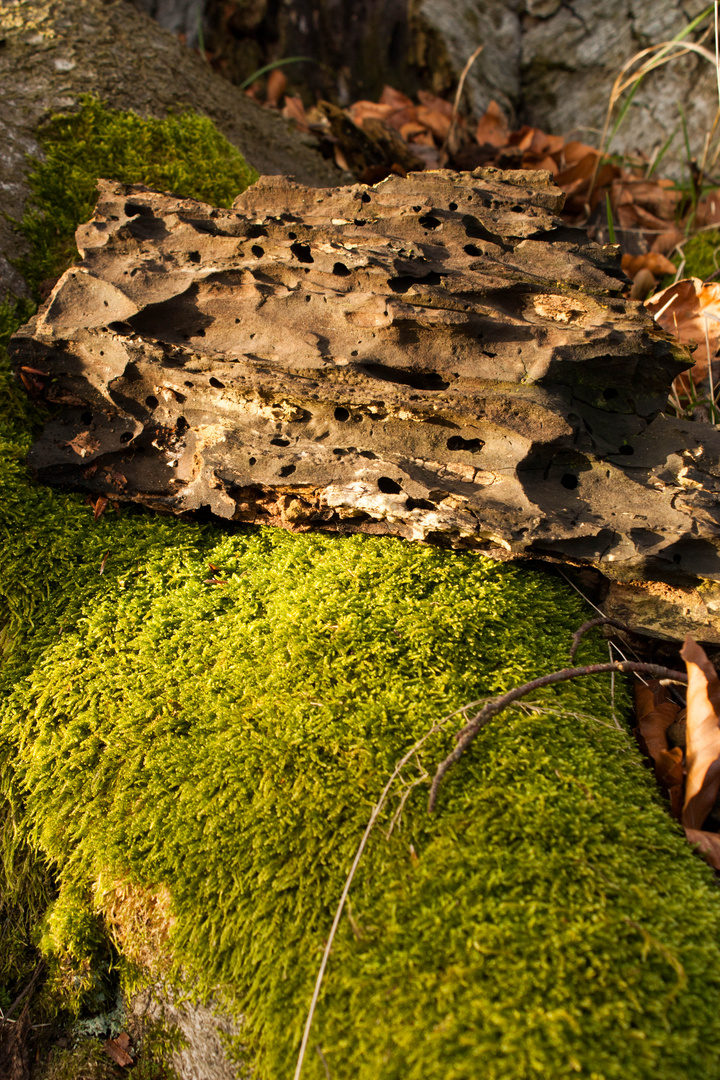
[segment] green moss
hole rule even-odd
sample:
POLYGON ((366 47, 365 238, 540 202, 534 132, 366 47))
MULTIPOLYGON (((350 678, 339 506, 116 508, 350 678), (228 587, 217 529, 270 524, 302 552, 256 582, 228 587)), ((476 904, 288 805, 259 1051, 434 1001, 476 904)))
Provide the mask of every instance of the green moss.
POLYGON ((19 266, 34 294, 44 280, 54 278, 71 263, 76 253, 74 235, 77 226, 91 217, 97 196, 96 185, 97 177, 139 184, 227 207, 258 175, 207 118, 191 112, 155 119, 110 109, 95 99, 86 98, 79 112, 51 117, 38 134, 43 157, 36 161, 29 177, 30 196, 20 230, 31 246, 31 255, 19 266))
MULTIPOLYGON (((679 266, 684 258, 683 278, 696 277, 703 281, 720 272, 720 233, 716 229, 697 233, 685 242, 683 246, 682 255, 678 254, 672 260, 679 266)), ((663 288, 672 283, 673 277, 669 275, 661 284, 663 288)))
MULTIPOLYGON (((565 664, 572 632, 587 613, 563 581, 541 573, 391 540, 291 534, 261 529, 230 530, 125 511, 94 520, 81 498, 33 485, 22 463, 28 420, 8 383, 0 439, 0 608, 3 630, 0 678, 0 785, 15 813, 13 838, 51 866, 61 891, 45 922, 47 952, 81 965, 97 954, 98 881, 129 882, 139 894, 169 891, 175 980, 246 1015, 243 1041, 259 1080, 291 1075, 312 988, 337 899, 372 807, 399 756, 436 720, 464 703, 565 664)), ((525 1080, 582 1076, 598 1080, 717 1080, 720 1073, 720 899, 709 869, 692 853, 668 815, 629 736, 613 723, 607 679, 550 689, 538 699, 548 712, 514 712, 490 725, 447 779, 437 816, 426 816, 427 785, 416 787, 390 833, 400 789, 370 839, 330 961, 303 1077, 363 1080, 525 1080)), ((432 768, 452 745, 451 725, 429 742, 405 782, 432 768)), ((604 659, 601 642, 584 644, 581 659, 604 659)))

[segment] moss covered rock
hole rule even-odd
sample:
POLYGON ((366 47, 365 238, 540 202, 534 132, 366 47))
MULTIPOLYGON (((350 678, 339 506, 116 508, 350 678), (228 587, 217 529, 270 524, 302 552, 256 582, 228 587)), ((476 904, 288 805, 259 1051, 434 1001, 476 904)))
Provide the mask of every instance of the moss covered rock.
MULTIPOLYGON (((392 540, 228 528, 109 509, 97 522, 80 497, 35 486, 22 465, 33 417, 6 374, 0 396, 0 611, 2 615, 0 773, 6 804, 5 867, 26 858, 35 889, 29 917, 49 963, 48 991, 91 1010, 110 965, 118 965, 127 990, 158 978, 236 1018, 226 1055, 247 1064, 259 1080, 292 1075, 317 970, 343 884, 370 813, 397 760, 436 722, 466 704, 566 663, 572 632, 587 616, 583 603, 561 580, 545 574, 392 540)), ((559 1077, 673 1080, 720 1077, 720 898, 709 869, 692 853, 669 816, 623 724, 616 721, 607 679, 553 689, 489 726, 446 781, 437 815, 426 815, 427 773, 449 749, 458 716, 442 725, 405 769, 363 855, 323 984, 303 1076, 393 1080, 559 1077)), ((582 660, 605 658, 599 640, 583 645, 582 660)), ((622 690, 613 705, 622 716, 628 703, 622 690)))

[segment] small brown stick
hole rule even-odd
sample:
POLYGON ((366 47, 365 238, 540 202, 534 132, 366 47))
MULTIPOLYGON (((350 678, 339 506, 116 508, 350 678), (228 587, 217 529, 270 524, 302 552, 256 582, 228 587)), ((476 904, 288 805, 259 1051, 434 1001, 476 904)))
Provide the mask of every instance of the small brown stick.
POLYGON ((575 668, 563 669, 538 678, 512 690, 490 702, 456 734, 457 744, 455 748, 438 766, 431 787, 428 804, 428 813, 434 811, 440 784, 446 772, 462 755, 474 740, 480 730, 495 716, 515 701, 533 691, 546 686, 585 676, 613 672, 641 674, 660 679, 669 678, 677 682, 687 683, 687 675, 659 665, 630 661, 617 661, 575 668))
POLYGON ((33 988, 44 966, 44 960, 40 960, 36 967, 30 981, 12 1003, 5 1014, 0 1019, 0 1026, 4 1023, 11 1022, 11 1015, 23 1001, 33 988))
POLYGON ((453 149, 450 144, 453 139, 457 122, 460 102, 466 79, 475 61, 485 46, 481 43, 475 50, 466 62, 460 77, 457 88, 452 111, 451 124, 442 146, 440 156, 441 162, 448 157, 448 150, 451 154, 453 149))
POLYGON ((631 632, 628 626, 614 619, 603 616, 600 616, 586 622, 574 633, 572 643, 570 654, 570 659, 573 659, 583 637, 586 632, 595 627, 602 625, 609 625, 624 631, 631 632))

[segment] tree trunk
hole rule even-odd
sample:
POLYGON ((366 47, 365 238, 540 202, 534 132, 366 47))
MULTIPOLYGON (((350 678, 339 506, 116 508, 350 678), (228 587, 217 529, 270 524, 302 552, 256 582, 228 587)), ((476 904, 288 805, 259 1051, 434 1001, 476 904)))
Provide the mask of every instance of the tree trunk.
POLYGON ((715 589, 720 576, 720 535, 714 493, 720 482, 720 437, 713 427, 670 420, 663 412, 671 381, 690 362, 636 302, 626 301, 616 248, 600 248, 557 220, 563 197, 546 174, 485 169, 469 174, 435 172, 388 180, 374 188, 309 189, 277 177, 259 181, 227 210, 104 182, 95 218, 77 231, 83 262, 67 271, 39 315, 10 343, 16 367, 40 396, 63 407, 33 447, 29 461, 40 479, 177 513, 207 507, 219 517, 291 528, 387 534, 510 558, 541 557, 596 567, 617 584, 627 609, 628 581, 662 584, 652 612, 644 591, 642 626, 676 635, 689 623, 703 638, 717 640, 708 606, 689 612, 683 588, 715 589), (669 616, 657 614, 673 593, 669 616))
POLYGON ((0 183, 3 193, 3 213, 0 217, 0 300, 7 292, 19 297, 27 292, 21 276, 12 265, 26 251, 9 218, 21 219, 27 195, 28 155, 38 154, 37 128, 50 112, 74 110, 85 93, 95 95, 117 109, 137 111, 141 115, 163 116, 172 111, 191 109, 207 115, 260 173, 293 173, 299 181, 317 186, 339 182, 339 172, 318 153, 313 141, 297 132, 274 112, 261 109, 236 88, 217 75, 173 35, 124 0, 84 0, 80 6, 73 0, 13 0, 0 6, 0 136, 5 150, 0 157, 0 183))

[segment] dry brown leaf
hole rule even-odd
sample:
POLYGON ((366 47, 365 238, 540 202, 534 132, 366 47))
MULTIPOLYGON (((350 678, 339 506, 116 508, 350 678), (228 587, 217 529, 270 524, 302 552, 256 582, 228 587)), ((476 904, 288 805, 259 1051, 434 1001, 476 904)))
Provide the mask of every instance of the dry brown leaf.
POLYGON ((126 1033, 122 1033, 115 1039, 109 1039, 104 1042, 103 1047, 108 1056, 120 1066, 127 1066, 133 1064, 133 1059, 127 1051, 130 1045, 130 1040, 126 1033))
POLYGON ((268 103, 274 106, 279 106, 280 101, 284 94, 288 84, 287 76, 280 69, 276 68, 268 74, 266 99, 268 103))
POLYGON ((563 151, 563 155, 565 166, 569 167, 588 155, 593 155, 597 157, 599 152, 591 146, 578 141, 572 140, 564 144, 563 151))
POLYGON ((282 114, 286 119, 292 119, 303 133, 310 134, 310 129, 308 120, 303 103, 300 97, 291 97, 285 96, 282 114))
POLYGON ((720 221, 720 189, 715 189, 705 194, 698 200, 695 217, 694 225, 697 229, 708 226, 717 225, 720 221))
POLYGON ((427 91, 419 90, 417 95, 418 99, 422 105, 434 111, 438 111, 444 114, 448 119, 452 119, 453 107, 451 103, 427 91))
POLYGON ((666 734, 667 730, 676 719, 680 707, 673 702, 665 701, 658 704, 644 716, 638 719, 638 731, 645 748, 653 761, 657 761, 659 755, 669 749, 666 734))
POLYGON ((359 100, 351 105, 347 110, 351 118, 357 126, 362 126, 364 119, 380 119, 385 120, 393 113, 397 111, 395 107, 391 105, 377 103, 367 100, 359 100))
MULTIPOLYGON (((703 284, 699 278, 689 278, 680 281, 657 293, 645 302, 646 307, 663 329, 676 336, 682 344, 698 343, 694 355, 695 365, 690 373, 694 382, 699 383, 707 376, 708 362, 705 333, 706 325, 711 357, 715 357, 720 346, 720 322, 714 320, 720 319, 720 283, 703 284)), ((688 377, 680 376, 681 384, 688 377)))
POLYGON ((417 109, 417 120, 431 131, 438 141, 442 143, 446 138, 450 129, 451 124, 451 120, 446 114, 439 110, 434 108, 430 108, 421 105, 417 109))
POLYGON ((701 850, 707 861, 714 869, 720 870, 720 834, 712 833, 691 828, 686 827, 685 832, 688 840, 691 844, 695 844, 701 850))
POLYGON ((379 100, 380 104, 389 105, 396 109, 415 108, 411 98, 399 91, 389 85, 385 85, 379 100))
POLYGON ((629 277, 634 278, 640 270, 645 269, 658 278, 666 274, 675 274, 676 268, 673 263, 663 255, 657 252, 651 252, 646 254, 633 256, 628 254, 624 254, 621 261, 622 269, 629 277))
POLYGON ((688 634, 680 654, 686 663, 688 678, 687 705, 687 776, 685 800, 682 816, 682 824, 689 829, 701 829, 705 819, 715 803, 720 787, 720 682, 714 669, 701 646, 688 634))
POLYGON ((486 111, 478 122, 475 133, 476 142, 481 145, 488 145, 500 148, 507 145, 510 133, 508 121, 500 107, 495 101, 491 100, 486 111))
POLYGON ((674 227, 657 234, 652 244, 651 250, 668 256, 678 244, 684 240, 684 234, 678 229, 674 227))

